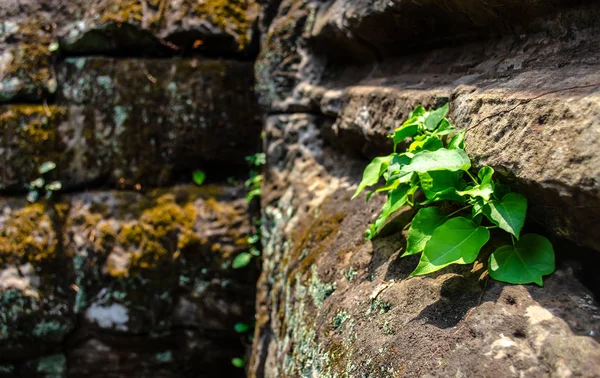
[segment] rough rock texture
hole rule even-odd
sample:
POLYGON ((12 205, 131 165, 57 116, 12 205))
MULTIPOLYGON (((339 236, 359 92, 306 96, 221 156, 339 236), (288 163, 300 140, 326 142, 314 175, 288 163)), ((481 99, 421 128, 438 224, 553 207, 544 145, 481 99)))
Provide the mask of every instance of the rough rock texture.
POLYGON ((244 62, 198 59, 185 59, 169 61, 154 59, 69 58, 57 66, 60 88, 57 96, 59 105, 0 105, 0 131, 4 145, 0 146, 1 182, 5 187, 18 187, 38 177, 37 169, 43 161, 51 160, 57 164, 56 178, 60 179, 66 187, 102 180, 129 186, 139 183, 143 185, 166 185, 196 169, 207 166, 246 167, 245 157, 258 149, 261 124, 259 113, 252 90, 252 64, 244 62))
POLYGON ((256 36, 254 25, 261 12, 261 6, 253 1, 228 0, 208 0, 201 2, 186 0, 179 1, 165 0, 78 0, 74 1, 54 0, 6 0, 0 10, 0 101, 37 101, 55 93, 57 82, 52 63, 60 53, 71 55, 101 54, 135 56, 168 56, 195 53, 216 56, 228 56, 247 59, 253 55, 256 36))
POLYGON ((455 266, 424 278, 407 278, 419 260, 415 257, 399 259, 405 247, 406 227, 412 212, 399 214, 382 232, 382 237, 366 243, 362 230, 377 214, 383 201, 381 197, 366 204, 361 200, 349 201, 365 162, 355 159, 341 156, 322 140, 332 122, 323 117, 304 114, 270 116, 266 126, 269 168, 263 199, 264 269, 259 282, 257 328, 250 370, 250 377, 339 377, 492 376, 496 377, 597 376, 600 372, 600 308, 592 292, 578 280, 586 273, 583 265, 569 258, 578 247, 555 240, 559 261, 557 271, 545 281, 544 287, 507 285, 491 280, 486 273, 486 261, 494 246, 487 246, 474 266, 455 266))
MULTIPOLYGON (((261 51, 257 64, 258 96, 271 112, 310 112, 335 117, 333 142, 351 153, 367 156, 386 154, 392 144, 386 137, 418 102, 428 106, 439 106, 449 101, 451 105, 450 119, 460 128, 468 129, 467 150, 478 165, 488 164, 517 184, 530 198, 533 217, 554 233, 587 247, 600 251, 600 239, 591 226, 599 221, 600 196, 598 155, 594 147, 600 138, 600 116, 598 112, 598 90, 600 83, 597 67, 600 61, 595 51, 599 48, 598 30, 590 19, 598 16, 598 6, 593 4, 533 19, 530 26, 535 31, 517 36, 501 36, 482 43, 468 40, 451 47, 442 47, 410 54, 411 49, 392 50, 391 55, 402 55, 358 67, 339 63, 335 52, 321 53, 307 36, 318 27, 307 25, 293 38, 286 34, 279 45, 295 44, 294 52, 276 52, 278 57, 295 56, 302 64, 290 63, 283 57, 280 65, 271 65, 270 50, 261 51), (295 78, 288 86, 279 85, 288 78, 295 78)), ((267 41, 277 45, 280 32, 289 29, 280 25, 294 15, 305 14, 288 6, 290 14, 282 14, 283 4, 279 16, 273 21, 267 41)), ((345 3, 349 13, 365 9, 345 3)), ((329 11, 332 23, 341 14, 329 11)), ((374 7, 369 9, 375 16, 384 11, 374 7)), ((424 34, 423 43, 431 40, 424 34)), ((360 38, 355 36, 354 43, 359 44, 360 38)), ((316 13, 323 12, 324 4, 316 13)))
POLYGON ((253 64, 261 34, 272 17, 271 3, 240 0, 7 0, 0 3, 0 377, 186 377, 243 376, 243 370, 232 365, 231 358, 243 358, 249 350, 249 332, 236 332, 233 325, 242 321, 251 327, 258 267, 254 260, 245 268, 235 270, 230 266, 235 256, 250 249, 247 238, 255 232, 256 209, 248 204, 242 182, 249 174, 245 157, 260 151, 261 116, 253 90, 253 64), (37 204, 26 203, 27 184, 40 177, 39 168, 45 162, 55 162, 56 169, 42 176, 47 181, 61 181, 63 191, 37 204), (188 186, 196 169, 206 172, 206 183, 200 187, 188 186))
POLYGON ((257 325, 250 368, 250 377, 563 377, 600 375, 600 305, 595 297, 600 291, 594 270, 600 245, 596 228, 600 195, 597 145, 600 140, 598 33, 598 1, 540 2, 343 1, 311 2, 283 0, 270 27, 256 65, 257 96, 270 115, 265 126, 267 162, 263 200, 263 270, 258 286, 257 325), (530 209, 527 229, 543 232, 553 240, 557 256, 557 272, 546 278, 544 287, 508 285, 491 280, 486 273, 488 256, 498 245, 487 246, 474 266, 452 266, 428 277, 408 278, 418 258, 399 258, 406 246, 406 229, 413 213, 408 209, 394 218, 374 241, 365 241, 363 231, 378 214, 384 198, 350 201, 368 157, 389 154, 392 145, 386 137, 417 104, 433 108, 450 102, 450 120, 467 131, 467 151, 478 165, 491 164, 501 178, 528 195, 530 209))
POLYGON ((92 192, 64 197, 51 203, 26 205, 22 200, 3 200, 0 215, 0 340, 0 364, 23 376, 28 376, 29 366, 38 373, 50 359, 54 369, 62 369, 72 377, 85 376, 213 376, 217 370, 235 376, 241 372, 230 364, 230 359, 245 354, 233 327, 236 322, 245 321, 252 310, 255 274, 253 269, 232 270, 229 265, 235 256, 248 248, 246 237, 252 232, 243 188, 178 186, 167 190, 157 190, 145 195, 133 192, 92 192), (29 359, 28 366, 15 362, 29 359))

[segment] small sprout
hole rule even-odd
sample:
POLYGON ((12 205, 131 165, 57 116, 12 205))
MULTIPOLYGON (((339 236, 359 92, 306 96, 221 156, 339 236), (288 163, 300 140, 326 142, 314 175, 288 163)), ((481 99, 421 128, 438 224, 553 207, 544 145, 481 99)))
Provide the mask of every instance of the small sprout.
POLYGON ((253 256, 257 257, 260 256, 260 250, 255 247, 251 247, 249 253, 253 256))
POLYGON ((236 256, 232 262, 232 268, 237 269, 243 268, 249 264, 252 258, 251 254, 247 252, 243 252, 236 256))
POLYGON ((50 52, 54 52, 58 50, 60 46, 59 47, 59 43, 55 42, 53 42, 48 47, 48 49, 50 52))
POLYGON ((201 186, 204 182, 206 178, 206 175, 204 171, 200 170, 195 170, 197 171, 193 172, 193 181, 199 186, 201 186))
POLYGON ((56 79, 54 78, 52 78, 48 80, 47 85, 48 90, 50 94, 55 94, 58 88, 58 83, 56 79))
POLYGON ((470 159, 465 150, 465 131, 456 133, 447 144, 447 138, 440 138, 456 130, 445 116, 450 108, 446 106, 428 113, 421 105, 411 113, 408 119, 389 136, 394 142, 394 149, 392 154, 375 158, 364 170, 362 179, 353 198, 368 187, 375 187, 385 178, 385 186, 371 190, 366 199, 373 193, 387 192, 387 199, 374 223, 370 225, 366 232, 367 239, 372 239, 381 231, 389 218, 406 206, 421 207, 412 220, 408 233, 406 250, 402 257, 421 254, 420 263, 410 276, 416 276, 432 273, 452 264, 472 264, 491 237, 489 229, 499 228, 511 235, 512 244, 499 247, 489 257, 488 272, 494 280, 515 284, 530 284, 543 285, 543 276, 551 274, 555 268, 554 250, 547 238, 534 234, 521 235, 527 212, 527 199, 522 195, 510 191, 509 187, 498 182, 493 178, 494 170, 488 166, 481 167, 475 177, 470 159), (448 214, 443 207, 427 206, 439 202, 454 202, 459 209, 448 214), (404 152, 396 150, 410 137, 413 141, 404 152), (425 201, 415 202, 417 192, 425 201))
POLYGON ((250 244, 255 244, 259 242, 260 242, 260 236, 258 235, 253 235, 247 238, 247 242, 250 244))
POLYGON ((244 368, 245 364, 245 360, 242 358, 236 357, 231 360, 232 365, 238 368, 244 368))
POLYGON ((251 155, 246 157, 246 160, 252 165, 258 167, 263 166, 266 162, 266 154, 264 153, 257 153, 253 155, 251 155))
POLYGON ((260 197, 262 193, 260 188, 256 189, 254 189, 248 192, 246 196, 246 198, 249 203, 252 202, 253 199, 257 197, 260 197))
POLYGON ((236 323, 234 326, 234 330, 239 333, 243 333, 249 330, 250 328, 251 327, 247 324, 243 323, 236 323))
POLYGON ((45 185, 45 181, 43 178, 39 178, 35 180, 31 182, 30 182, 29 186, 32 188, 41 188, 45 185))
POLYGON ((33 190, 31 191, 29 191, 26 198, 27 198, 27 201, 31 202, 29 203, 34 203, 39 199, 39 195, 37 191, 33 190))
POLYGON ((58 191, 62 189, 62 183, 59 181, 54 181, 44 187, 48 191, 58 191))
POLYGON ((45 174, 55 169, 56 168, 56 164, 55 163, 51 161, 46 161, 48 162, 45 162, 39 167, 38 172, 41 174, 45 174))

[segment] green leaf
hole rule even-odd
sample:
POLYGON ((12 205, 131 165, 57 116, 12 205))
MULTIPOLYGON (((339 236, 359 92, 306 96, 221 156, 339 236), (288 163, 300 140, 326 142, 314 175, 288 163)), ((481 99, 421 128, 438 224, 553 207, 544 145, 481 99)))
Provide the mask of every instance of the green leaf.
POLYGON ((33 190, 32 190, 30 191, 29 191, 26 197, 27 201, 34 203, 39 199, 39 194, 37 191, 33 190))
POLYGON ((231 360, 232 365, 236 367, 237 368, 244 368, 245 364, 245 363, 244 359, 236 357, 231 360))
POLYGON ((232 268, 237 269, 243 268, 249 264, 252 258, 252 254, 245 252, 243 252, 236 256, 232 262, 232 268))
POLYGON ((389 136, 393 139, 394 147, 395 152, 398 144, 403 142, 406 138, 411 137, 415 135, 419 132, 419 128, 418 124, 410 124, 397 129, 396 129, 393 135, 389 136))
POLYGON ((34 188, 41 188, 45 185, 45 181, 44 179, 40 177, 35 180, 31 182, 30 181, 29 187, 34 188))
POLYGON ((49 172, 55 169, 56 168, 56 164, 54 162, 50 161, 46 161, 39 167, 38 171, 40 174, 44 174, 49 172))
POLYGON ((554 251, 551 243, 546 238, 536 234, 526 234, 512 246, 504 246, 499 248, 490 256, 488 268, 491 277, 496 280, 513 284, 522 284, 535 283, 543 287, 543 276, 550 274, 555 271, 555 260, 554 251))
POLYGON ((239 333, 243 333, 249 330, 250 328, 251 327, 247 324, 243 323, 236 323, 234 326, 234 330, 239 333))
POLYGON ((414 155, 410 163, 401 169, 401 174, 405 174, 411 172, 425 172, 442 170, 455 171, 461 170, 465 171, 469 169, 471 165, 470 160, 464 150, 448 150, 443 148, 435 151, 422 151, 414 155))
POLYGON ((411 152, 416 153, 423 150, 434 151, 443 148, 443 143, 439 137, 435 136, 430 136, 425 139, 421 140, 415 141, 410 145, 408 150, 411 152))
POLYGON ((447 217, 446 213, 437 207, 428 207, 420 209, 413 219, 410 227, 408 231, 407 244, 406 252, 402 256, 402 257, 416 254, 422 252, 436 228, 444 223, 447 217))
POLYGON ((443 106, 443 107, 429 113, 426 118, 425 121, 425 127, 429 130, 435 130, 439 123, 440 123, 447 113, 449 108, 449 104, 447 102, 447 104, 443 106))
POLYGON ((470 220, 462 217, 456 217, 447 221, 442 225, 435 229, 431 238, 426 244, 418 266, 411 274, 411 276, 421 275, 431 273, 441 269, 451 264, 468 264, 473 262, 477 257, 481 248, 486 244, 490 236, 489 231, 486 227, 478 226, 470 220))
POLYGON ((452 138, 448 146, 448 149, 450 150, 463 149, 464 151, 465 145, 465 135, 466 131, 462 130, 452 138))
POLYGON ((376 184, 381 176, 387 169, 389 163, 395 155, 388 155, 390 156, 378 157, 374 158, 372 162, 368 164, 363 173, 362 180, 352 198, 353 199, 368 186, 376 184))
POLYGON ((367 239, 371 239, 373 237, 378 233, 385 223, 389 216, 398 210, 404 205, 406 204, 408 197, 408 193, 412 186, 408 184, 401 184, 399 187, 388 192, 388 197, 385 203, 382 208, 382 212, 376 220, 370 227, 368 232, 367 239))
POLYGON ((255 244, 260 242, 260 236, 258 235, 252 235, 247 238, 247 242, 250 244, 255 244))
POLYGON ((492 177, 494 173, 494 169, 488 166, 485 166, 480 169, 478 173, 478 177, 480 180, 480 184, 484 184, 487 183, 492 182, 492 177))
POLYGON ((50 191, 58 191, 62 189, 62 183, 59 181, 54 181, 45 186, 45 190, 50 191))
POLYGON ((509 193, 503 197, 501 201, 493 200, 484 206, 483 211, 487 218, 494 224, 513 235, 518 239, 525 220, 527 208, 527 200, 523 195, 516 193, 509 193))
POLYGON ((420 185, 427 199, 431 199, 435 198, 437 194, 451 188, 455 189, 458 184, 458 180, 461 174, 460 172, 440 171, 432 171, 428 172, 418 173, 420 185))
POLYGON ((457 192, 459 195, 463 196, 480 197, 486 201, 490 201, 490 198, 494 191, 493 182, 487 182, 484 184, 477 185, 466 190, 457 192))
POLYGON ((497 182, 495 185, 494 195, 497 199, 501 199, 507 194, 511 192, 511 189, 509 185, 502 184, 497 182))
POLYGON ((466 203, 466 197, 461 196, 455 188, 448 188, 436 193, 429 199, 419 204, 423 206, 431 204, 436 202, 443 201, 453 201, 461 203, 466 203))
POLYGON ((403 167, 411 163, 411 158, 409 157, 404 153, 400 154, 394 154, 394 155, 389 162, 389 167, 388 165, 387 172, 389 176, 388 182, 392 179, 391 176, 400 171, 403 167))
POLYGON ((455 130, 455 127, 445 118, 443 118, 435 132, 435 134, 440 135, 446 135, 450 133, 455 130))
POLYGON ((193 172, 193 181, 199 186, 203 184, 206 178, 206 173, 201 170, 197 170, 193 172))
POLYGON ((425 115, 427 110, 420 105, 419 105, 409 114, 408 118, 410 119, 414 117, 420 117, 425 115))

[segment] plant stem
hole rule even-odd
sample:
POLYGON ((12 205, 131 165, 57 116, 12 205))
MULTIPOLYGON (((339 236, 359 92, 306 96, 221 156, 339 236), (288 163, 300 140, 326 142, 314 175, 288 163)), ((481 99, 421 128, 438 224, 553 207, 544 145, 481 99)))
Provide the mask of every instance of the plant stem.
POLYGON ((450 217, 465 210, 472 207, 474 205, 469 205, 467 206, 466 206, 448 215, 447 218, 451 218, 450 217))
POLYGON ((515 239, 513 235, 511 233, 511 238, 513 246, 515 245, 515 239))
POLYGON ((479 185, 479 183, 475 177, 468 171, 466 171, 466 172, 476 185, 479 185))
POLYGON ((489 226, 485 228, 489 229, 487 230, 498 228, 498 226, 489 226))

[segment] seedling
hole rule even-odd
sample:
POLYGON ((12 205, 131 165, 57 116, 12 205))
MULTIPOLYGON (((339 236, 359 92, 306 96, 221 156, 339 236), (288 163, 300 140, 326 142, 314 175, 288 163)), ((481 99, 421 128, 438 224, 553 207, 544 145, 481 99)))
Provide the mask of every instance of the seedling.
POLYGON ((517 284, 535 283, 543 287, 543 276, 555 271, 555 260, 553 246, 545 237, 535 234, 520 235, 526 218, 527 199, 493 178, 494 169, 485 165, 474 175, 470 159, 465 151, 465 131, 458 132, 445 116, 448 110, 447 105, 434 111, 427 111, 420 105, 409 116, 407 120, 388 137, 394 141, 393 153, 387 156, 376 157, 364 170, 363 177, 353 197, 354 198, 367 187, 377 185, 383 176, 385 184, 367 194, 367 202, 373 193, 387 193, 387 199, 377 219, 366 231, 367 240, 375 237, 391 215, 408 205, 419 209, 412 221, 408 234, 406 250, 402 257, 421 253, 418 266, 411 275, 416 276, 435 272, 451 264, 469 264, 475 261, 481 249, 490 239, 490 229, 499 228, 511 235, 513 245, 505 245, 495 250, 489 258, 488 270, 491 277, 499 281, 517 284), (460 205, 460 209, 447 214, 442 208, 430 205, 441 202, 448 202, 460 205), (405 152, 397 152, 398 146, 408 138, 412 140, 405 152), (448 143, 444 143, 445 135, 455 133, 448 143), (420 198, 422 192, 423 201, 417 202, 416 198, 420 198))

